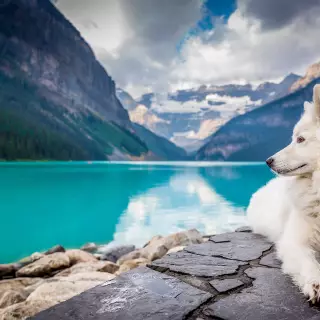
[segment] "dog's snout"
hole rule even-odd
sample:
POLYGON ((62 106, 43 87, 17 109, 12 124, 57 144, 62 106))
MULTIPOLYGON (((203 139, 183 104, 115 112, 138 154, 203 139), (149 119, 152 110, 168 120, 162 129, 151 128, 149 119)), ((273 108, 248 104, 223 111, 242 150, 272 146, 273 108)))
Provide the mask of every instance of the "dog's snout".
POLYGON ((266 160, 266 163, 270 168, 273 162, 274 162, 274 158, 271 157, 266 160))

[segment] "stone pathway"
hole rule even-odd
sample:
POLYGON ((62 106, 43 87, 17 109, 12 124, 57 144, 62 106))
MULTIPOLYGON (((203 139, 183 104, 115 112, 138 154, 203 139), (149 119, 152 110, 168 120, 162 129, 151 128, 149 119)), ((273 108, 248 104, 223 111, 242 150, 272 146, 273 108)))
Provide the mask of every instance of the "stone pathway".
POLYGON ((223 234, 211 237, 209 241, 202 244, 189 246, 183 251, 167 255, 146 267, 140 267, 118 277, 37 315, 33 320, 141 320, 183 320, 187 319, 194 320, 222 319, 233 320, 320 320, 320 310, 315 307, 311 307, 289 278, 281 273, 280 264, 275 255, 273 245, 260 236, 252 233, 245 228, 241 228, 238 232, 223 234))

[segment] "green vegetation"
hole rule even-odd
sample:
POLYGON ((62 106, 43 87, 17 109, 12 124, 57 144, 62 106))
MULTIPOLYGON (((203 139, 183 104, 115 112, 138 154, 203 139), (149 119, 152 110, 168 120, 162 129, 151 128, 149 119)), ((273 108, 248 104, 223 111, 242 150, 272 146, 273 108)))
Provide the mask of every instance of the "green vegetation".
POLYGON ((125 153, 137 156, 148 151, 147 146, 131 133, 119 126, 103 120, 97 116, 84 110, 71 113, 64 108, 47 100, 40 95, 35 88, 22 79, 12 79, 0 74, 0 159, 9 160, 25 159, 40 160, 106 160, 115 147, 125 153))

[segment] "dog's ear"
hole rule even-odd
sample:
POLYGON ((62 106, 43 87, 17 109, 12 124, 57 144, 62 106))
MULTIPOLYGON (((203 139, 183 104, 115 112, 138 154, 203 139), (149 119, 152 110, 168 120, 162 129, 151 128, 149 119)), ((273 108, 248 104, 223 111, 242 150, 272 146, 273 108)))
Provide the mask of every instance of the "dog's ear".
POLYGON ((313 89, 313 101, 314 105, 315 115, 318 121, 319 119, 320 121, 320 84, 316 84, 313 89))

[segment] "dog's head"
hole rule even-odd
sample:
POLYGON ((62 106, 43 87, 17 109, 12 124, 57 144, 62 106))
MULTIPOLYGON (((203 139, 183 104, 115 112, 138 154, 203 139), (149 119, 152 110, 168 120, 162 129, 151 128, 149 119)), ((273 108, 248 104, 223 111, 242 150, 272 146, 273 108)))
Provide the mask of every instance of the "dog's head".
POLYGON ((271 169, 278 174, 287 176, 300 175, 311 173, 318 169, 318 166, 320 158, 320 85, 315 85, 313 92, 313 103, 304 102, 304 113, 299 121, 296 125, 293 132, 292 141, 289 145, 271 157, 266 160, 266 162, 271 169))

